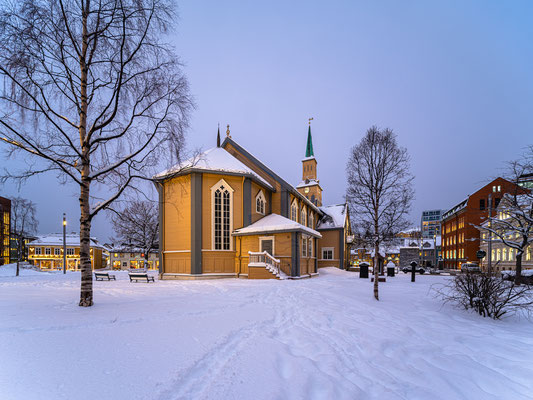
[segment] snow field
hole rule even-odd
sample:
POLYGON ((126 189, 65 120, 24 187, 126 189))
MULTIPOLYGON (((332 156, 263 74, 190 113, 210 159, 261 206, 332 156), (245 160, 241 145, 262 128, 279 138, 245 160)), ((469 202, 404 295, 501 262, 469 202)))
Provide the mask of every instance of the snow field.
POLYGON ((533 399, 533 322, 517 318, 495 321, 443 305, 430 295, 430 285, 451 278, 421 275, 413 285, 408 274, 390 278, 381 287, 380 303, 373 300, 370 280, 358 279, 358 274, 329 268, 321 270, 318 278, 294 281, 255 281, 232 279, 201 281, 157 281, 153 283, 130 283, 126 272, 116 271, 117 281, 95 282, 95 306, 87 310, 77 307, 80 273, 44 273, 26 270, 16 279, 12 267, 0 267, 0 399, 15 399, 398 399, 533 399))

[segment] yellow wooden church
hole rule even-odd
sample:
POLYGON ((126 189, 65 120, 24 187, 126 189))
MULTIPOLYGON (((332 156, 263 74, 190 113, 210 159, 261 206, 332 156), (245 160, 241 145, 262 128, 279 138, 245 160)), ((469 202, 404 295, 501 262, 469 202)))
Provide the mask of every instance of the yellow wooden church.
POLYGON ((295 188, 231 138, 228 125, 225 140, 221 144, 219 132, 216 147, 155 176, 154 181, 159 192, 160 244, 160 259, 159 270, 161 279, 199 279, 233 277, 256 279, 281 278, 297 279, 316 276, 320 267, 332 266, 342 268, 347 267, 349 256, 348 243, 351 237, 349 212, 346 204, 322 206, 322 190, 317 177, 317 161, 314 156, 310 125, 308 133, 306 153, 302 161, 302 180, 295 188))

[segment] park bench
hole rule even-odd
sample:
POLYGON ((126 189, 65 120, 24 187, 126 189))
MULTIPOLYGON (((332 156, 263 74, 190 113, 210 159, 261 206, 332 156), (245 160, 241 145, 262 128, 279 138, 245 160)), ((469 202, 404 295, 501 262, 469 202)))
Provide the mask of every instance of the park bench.
POLYGON ((108 281, 112 280, 116 280, 116 279, 115 275, 110 275, 109 273, 105 272, 95 272, 95 280, 98 281, 108 280, 108 281))
POLYGON ((149 275, 147 274, 149 273, 133 272, 129 272, 130 283, 131 282, 135 281, 136 282, 140 280, 146 280, 147 283, 150 282, 150 281, 155 283, 154 277, 149 275))

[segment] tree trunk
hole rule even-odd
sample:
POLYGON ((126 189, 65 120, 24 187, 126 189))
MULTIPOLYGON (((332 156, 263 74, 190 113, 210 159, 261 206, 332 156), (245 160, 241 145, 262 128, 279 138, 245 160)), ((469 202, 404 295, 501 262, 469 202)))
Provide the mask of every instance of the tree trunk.
POLYGON ((517 254, 516 259, 516 266, 515 283, 516 285, 520 285, 521 281, 522 260, 522 254, 517 254))
POLYGON ((375 250, 374 262, 374 266, 373 270, 374 274, 374 296, 376 300, 379 300, 378 284, 379 274, 379 244, 380 243, 376 242, 374 252, 375 250))
POLYGON ((80 122, 79 129, 82 152, 80 161, 81 165, 80 206, 81 213, 80 220, 80 248, 81 282, 80 299, 79 306, 85 307, 89 307, 93 305, 92 275, 92 270, 90 254, 90 231, 91 227, 90 204, 90 182, 89 178, 90 172, 90 150, 89 146, 86 142, 87 134, 87 114, 88 110, 87 91, 88 68, 85 62, 85 58, 87 50, 88 37, 87 30, 87 22, 89 2, 83 2, 82 19, 82 50, 80 60, 80 106, 80 122))
POLYGON ((17 278, 19 276, 19 272, 20 266, 19 267, 21 256, 21 250, 22 246, 21 245, 22 239, 20 236, 18 239, 18 244, 17 261, 16 270, 16 274, 17 278))

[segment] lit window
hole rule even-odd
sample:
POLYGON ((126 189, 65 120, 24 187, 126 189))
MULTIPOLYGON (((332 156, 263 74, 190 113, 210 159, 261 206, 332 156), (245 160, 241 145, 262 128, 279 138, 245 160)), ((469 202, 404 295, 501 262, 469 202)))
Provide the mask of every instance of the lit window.
POLYGON ((45 255, 51 255, 51 248, 45 248, 45 255))

